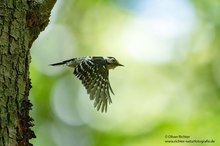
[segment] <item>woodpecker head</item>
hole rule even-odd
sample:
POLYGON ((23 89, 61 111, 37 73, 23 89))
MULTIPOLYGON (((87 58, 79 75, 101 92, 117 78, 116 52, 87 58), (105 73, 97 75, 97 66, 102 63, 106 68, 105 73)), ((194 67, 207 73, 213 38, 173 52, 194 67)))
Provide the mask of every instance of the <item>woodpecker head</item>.
POLYGON ((125 66, 121 64, 113 57, 106 57, 105 59, 107 63, 107 68, 109 69, 113 69, 118 66, 125 66))

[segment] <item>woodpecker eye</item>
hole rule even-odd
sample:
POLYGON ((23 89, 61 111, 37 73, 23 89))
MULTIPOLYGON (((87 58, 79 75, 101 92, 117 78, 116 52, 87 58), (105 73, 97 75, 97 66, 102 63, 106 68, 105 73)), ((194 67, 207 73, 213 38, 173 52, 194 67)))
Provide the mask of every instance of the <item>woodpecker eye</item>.
POLYGON ((109 58, 108 61, 110 63, 117 63, 117 60, 116 59, 112 57, 113 58, 109 58))

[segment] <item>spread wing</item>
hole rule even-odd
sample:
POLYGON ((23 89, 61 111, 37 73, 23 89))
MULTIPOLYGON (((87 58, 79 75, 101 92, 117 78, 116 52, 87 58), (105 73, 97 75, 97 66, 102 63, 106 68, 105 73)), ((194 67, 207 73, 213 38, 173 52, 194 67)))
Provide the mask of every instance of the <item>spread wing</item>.
POLYGON ((79 65, 77 65, 74 71, 74 73, 78 79, 79 78, 82 82, 82 83, 85 87, 87 91, 87 92, 90 96, 90 100, 94 100, 94 107, 97 108, 98 112, 101 108, 102 113, 103 111, 107 112, 107 107, 112 101, 111 99, 109 89, 114 94, 110 84, 109 82, 108 75, 109 74, 108 70, 105 65, 105 64, 95 62, 91 60, 84 60, 86 61, 82 61, 79 65))

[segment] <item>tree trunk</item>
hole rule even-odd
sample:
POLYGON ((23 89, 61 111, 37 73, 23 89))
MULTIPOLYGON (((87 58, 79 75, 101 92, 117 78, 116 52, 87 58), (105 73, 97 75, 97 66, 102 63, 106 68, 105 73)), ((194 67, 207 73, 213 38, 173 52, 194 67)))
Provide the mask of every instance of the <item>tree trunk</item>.
POLYGON ((27 146, 31 145, 28 140, 35 137, 34 132, 29 128, 33 126, 32 122, 32 118, 28 115, 32 105, 28 99, 29 91, 31 87, 31 83, 29 77, 29 65, 31 57, 30 56, 30 48, 33 42, 38 36, 40 32, 44 30, 48 23, 51 10, 57 0, 41 0, 43 1, 35 0, 0 0, 0 146, 27 146))

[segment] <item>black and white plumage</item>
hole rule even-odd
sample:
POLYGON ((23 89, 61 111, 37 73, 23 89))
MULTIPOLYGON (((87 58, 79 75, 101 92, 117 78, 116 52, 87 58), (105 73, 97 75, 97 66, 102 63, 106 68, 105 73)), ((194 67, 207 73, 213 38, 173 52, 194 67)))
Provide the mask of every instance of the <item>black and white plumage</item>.
POLYGON ((55 66, 60 65, 64 65, 75 68, 74 72, 74 75, 82 81, 82 83, 86 89, 88 94, 90 95, 90 100, 94 100, 94 107, 98 110, 99 110, 107 112, 107 107, 112 101, 110 95, 110 91, 114 94, 109 81, 109 69, 113 69, 118 66, 123 66, 113 57, 99 57, 85 56, 83 57, 75 58, 63 61, 58 63, 52 64, 50 65, 55 66))

